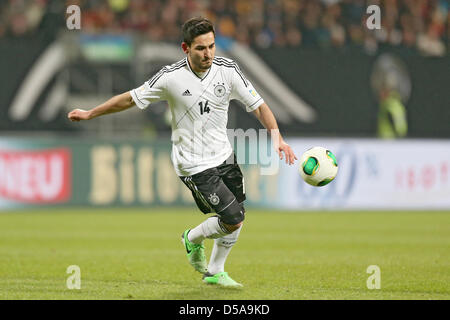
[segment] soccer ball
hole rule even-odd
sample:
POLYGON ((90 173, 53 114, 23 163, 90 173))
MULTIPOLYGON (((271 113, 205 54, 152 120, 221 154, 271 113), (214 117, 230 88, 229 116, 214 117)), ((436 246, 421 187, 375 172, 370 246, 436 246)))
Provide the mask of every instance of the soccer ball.
POLYGON ((338 171, 338 166, 336 158, 334 154, 329 150, 325 148, 316 146, 316 147, 311 148, 304 152, 300 160, 299 172, 304 181, 313 186, 324 186, 331 182, 336 176, 338 171))

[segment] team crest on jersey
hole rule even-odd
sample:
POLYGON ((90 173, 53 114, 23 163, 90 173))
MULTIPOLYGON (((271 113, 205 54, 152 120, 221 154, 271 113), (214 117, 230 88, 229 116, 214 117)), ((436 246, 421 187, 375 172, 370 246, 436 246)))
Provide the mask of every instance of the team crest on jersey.
POLYGON ((209 200, 212 205, 218 205, 220 201, 220 199, 216 194, 215 192, 214 194, 210 194, 209 196, 209 200))
POLYGON ((224 84, 225 83, 218 83, 214 85, 214 92, 217 97, 223 97, 225 95, 226 91, 224 84))

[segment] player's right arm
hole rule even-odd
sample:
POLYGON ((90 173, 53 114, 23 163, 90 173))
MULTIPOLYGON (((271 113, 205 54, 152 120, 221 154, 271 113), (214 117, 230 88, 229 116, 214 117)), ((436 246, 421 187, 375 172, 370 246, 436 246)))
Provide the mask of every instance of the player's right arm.
POLYGON ((165 80, 166 82, 165 72, 166 68, 164 68, 152 78, 139 87, 130 91, 118 95, 113 97, 107 101, 89 110, 75 109, 68 113, 68 118, 72 121, 89 120, 102 115, 123 111, 135 105, 141 109, 145 109, 152 103, 166 99, 165 94, 165 80))
POLYGON ((135 105, 130 92, 126 92, 119 95, 113 97, 107 101, 102 104, 95 107, 89 110, 77 109, 72 110, 68 115, 68 118, 72 121, 89 120, 102 115, 119 112, 127 109, 135 105))

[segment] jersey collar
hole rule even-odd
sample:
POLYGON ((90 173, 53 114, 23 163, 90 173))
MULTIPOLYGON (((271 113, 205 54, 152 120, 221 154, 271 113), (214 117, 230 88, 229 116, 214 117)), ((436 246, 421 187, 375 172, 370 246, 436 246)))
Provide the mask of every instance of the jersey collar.
POLYGON ((186 60, 188 68, 191 72, 192 73, 199 79, 201 80, 199 81, 203 81, 209 74, 212 68, 212 64, 211 66, 208 70, 204 75, 203 77, 200 77, 197 73, 193 71, 191 67, 187 56, 186 59, 186 60))

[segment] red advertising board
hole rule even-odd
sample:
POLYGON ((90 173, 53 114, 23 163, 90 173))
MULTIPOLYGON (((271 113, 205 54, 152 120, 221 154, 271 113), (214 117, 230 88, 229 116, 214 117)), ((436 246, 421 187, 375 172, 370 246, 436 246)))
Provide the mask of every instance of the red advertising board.
POLYGON ((13 201, 39 204, 64 202, 70 199, 71 191, 71 154, 70 149, 62 148, 53 149, 26 151, 6 151, 4 150, 0 151, 0 197, 13 201))

